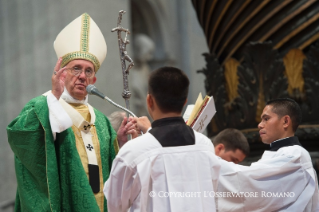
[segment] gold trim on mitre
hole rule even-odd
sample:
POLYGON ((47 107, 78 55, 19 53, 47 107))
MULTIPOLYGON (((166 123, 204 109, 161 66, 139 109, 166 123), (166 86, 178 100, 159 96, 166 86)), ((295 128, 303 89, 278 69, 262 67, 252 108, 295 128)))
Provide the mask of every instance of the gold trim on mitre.
POLYGON ((61 67, 63 67, 71 61, 74 60, 78 59, 82 59, 87 60, 93 63, 95 70, 96 73, 100 67, 100 64, 97 58, 92 54, 88 52, 83 52, 79 51, 77 52, 72 52, 67 54, 63 56, 62 55, 62 60, 61 67))
POLYGON ((94 66, 95 72, 97 72, 105 58, 107 51, 107 47, 102 33, 99 28, 90 16, 86 12, 73 21, 62 30, 57 37, 54 43, 54 47, 58 57, 62 57, 61 67, 63 67, 73 60, 79 59, 83 59, 91 62, 94 66))

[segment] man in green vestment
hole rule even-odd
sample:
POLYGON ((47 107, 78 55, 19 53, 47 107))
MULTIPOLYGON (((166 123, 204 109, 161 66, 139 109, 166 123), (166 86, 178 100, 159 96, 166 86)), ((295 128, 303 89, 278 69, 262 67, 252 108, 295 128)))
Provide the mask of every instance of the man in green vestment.
POLYGON ((113 160, 119 147, 125 143, 127 134, 135 133, 133 123, 126 124, 126 117, 117 133, 112 128, 108 119, 100 112, 88 104, 86 86, 96 82, 96 74, 106 55, 106 44, 101 31, 89 15, 85 13, 73 21, 60 32, 54 43, 55 50, 59 58, 52 74, 52 90, 28 102, 19 115, 7 126, 8 140, 15 155, 15 166, 18 186, 16 200, 15 211, 107 211, 107 205, 103 193, 103 184, 108 178, 113 160))

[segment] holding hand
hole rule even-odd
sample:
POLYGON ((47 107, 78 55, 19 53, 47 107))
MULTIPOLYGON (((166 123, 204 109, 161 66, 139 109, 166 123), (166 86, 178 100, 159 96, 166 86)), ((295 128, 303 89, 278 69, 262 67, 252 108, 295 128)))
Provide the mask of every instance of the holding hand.
POLYGON ((124 117, 124 118, 117 132, 117 138, 120 149, 127 141, 127 135, 131 134, 132 136, 132 138, 136 138, 138 135, 137 131, 136 130, 136 123, 133 118, 134 117, 129 117, 129 122, 127 122, 127 117, 124 117))
POLYGON ((52 80, 52 91, 51 91, 56 98, 59 99, 62 94, 64 90, 64 82, 66 74, 67 73, 63 71, 67 68, 65 67, 60 69, 60 68, 62 61, 62 57, 60 57, 57 62, 55 67, 54 70, 51 80, 52 80))
POLYGON ((151 123, 149 119, 147 118, 149 117, 143 116, 141 117, 135 117, 133 118, 135 123, 136 123, 137 129, 138 132, 142 131, 145 134, 150 127, 151 127, 151 123))

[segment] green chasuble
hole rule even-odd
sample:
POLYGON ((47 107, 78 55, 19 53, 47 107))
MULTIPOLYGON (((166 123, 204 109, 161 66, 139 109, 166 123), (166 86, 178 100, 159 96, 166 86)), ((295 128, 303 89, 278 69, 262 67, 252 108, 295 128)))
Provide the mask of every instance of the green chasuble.
MULTIPOLYGON (((54 142, 49 120, 49 110, 47 104, 46 96, 40 96, 33 99, 26 105, 17 118, 10 123, 7 128, 8 139, 11 147, 15 155, 15 164, 18 187, 17 191, 15 211, 73 211, 86 211, 95 212, 100 211, 93 193, 76 148, 74 132, 70 128, 61 133, 57 133, 56 138, 54 142)), ((113 142, 116 138, 116 134, 110 124, 109 120, 100 112, 94 109, 96 117, 95 124, 98 137, 100 144, 100 151, 102 163, 103 183, 108 179, 115 153, 113 142)), ((105 198, 104 211, 107 211, 107 204, 105 198)))

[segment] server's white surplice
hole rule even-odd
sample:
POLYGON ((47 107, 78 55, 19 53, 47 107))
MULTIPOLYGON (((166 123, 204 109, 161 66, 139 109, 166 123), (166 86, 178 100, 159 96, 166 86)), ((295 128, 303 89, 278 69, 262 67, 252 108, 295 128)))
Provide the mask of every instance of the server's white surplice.
POLYGON ((218 190, 220 192, 233 192, 229 197, 217 198, 217 203, 218 211, 232 211, 236 212, 259 211, 285 211, 290 212, 315 211, 319 211, 318 196, 318 184, 315 171, 314 171, 309 154, 306 150, 299 146, 295 145, 294 146, 284 147, 275 152, 266 151, 258 162, 252 164, 250 167, 237 165, 220 159, 221 166, 218 190), (240 195, 232 195, 242 192, 240 195))
POLYGON ((220 168, 218 159, 214 153, 214 146, 208 138, 201 134, 195 132, 195 145, 172 147, 162 147, 152 134, 148 133, 125 144, 113 162, 111 174, 104 188, 104 192, 107 199, 109 211, 127 211, 129 207, 131 211, 194 211, 198 212, 205 211, 216 211, 214 195, 208 195, 208 192, 217 191, 218 177, 220 168))

